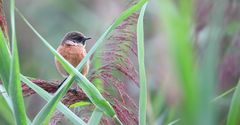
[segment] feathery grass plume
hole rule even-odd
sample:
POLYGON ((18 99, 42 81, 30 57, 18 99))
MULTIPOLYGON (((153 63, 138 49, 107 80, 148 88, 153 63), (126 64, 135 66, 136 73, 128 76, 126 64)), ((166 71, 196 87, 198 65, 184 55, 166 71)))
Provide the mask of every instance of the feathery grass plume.
POLYGON ((115 29, 112 34, 107 41, 101 51, 98 55, 103 65, 93 71, 89 78, 91 82, 95 79, 99 79, 103 82, 104 90, 104 94, 106 97, 115 106, 113 106, 123 124, 138 124, 137 117, 138 108, 135 102, 132 98, 127 90, 127 86, 132 83, 138 86, 138 73, 135 67, 134 62, 137 58, 136 31, 136 26, 139 13, 134 13, 115 29))

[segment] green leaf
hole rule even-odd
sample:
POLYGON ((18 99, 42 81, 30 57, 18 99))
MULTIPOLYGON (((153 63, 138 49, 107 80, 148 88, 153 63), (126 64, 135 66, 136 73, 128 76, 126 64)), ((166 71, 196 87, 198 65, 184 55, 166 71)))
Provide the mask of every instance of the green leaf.
POLYGON ((26 115, 24 103, 22 93, 22 91, 20 79, 20 73, 19 62, 17 46, 16 40, 15 23, 15 16, 14 11, 15 1, 13 0, 11 0, 10 3, 11 22, 12 36, 12 55, 10 69, 10 74, 9 85, 8 92, 9 90, 9 95, 11 99, 13 105, 13 109, 17 125, 25 125, 27 124, 27 120, 26 115))
POLYGON ((1 63, 0 70, 0 77, 3 83, 3 84, 7 91, 8 91, 9 80, 10 72, 10 54, 9 49, 7 45, 7 42, 1 29, 0 30, 0 65, 1 63))
POLYGON ((232 102, 231 100, 231 105, 229 111, 227 121, 227 125, 236 125, 240 124, 240 119, 239 121, 240 115, 240 81, 239 81, 236 89, 233 95, 232 102))
POLYGON ((89 120, 88 125, 98 125, 101 120, 101 118, 103 114, 103 112, 96 108, 93 112, 93 113, 89 120))
POLYGON ((197 81, 197 77, 194 62, 194 58, 193 47, 191 39, 192 25, 192 14, 193 10, 192 6, 193 4, 191 0, 185 0, 179 1, 177 8, 175 4, 172 0, 159 0, 160 15, 164 28, 168 36, 172 53, 175 66, 182 90, 183 100, 183 111, 179 111, 183 113, 183 124, 196 124, 198 116, 199 110, 199 93, 197 81))
MULTIPOLYGON (((62 112, 70 121, 76 125, 82 124, 80 125, 86 125, 86 123, 77 116, 68 108, 63 104, 60 102, 57 106, 58 110, 62 112)), ((25 76, 22 75, 20 76, 22 81, 25 83, 38 94, 44 99, 44 100, 49 101, 53 96, 47 92, 43 89, 38 86, 30 81, 30 80, 25 77, 25 76)))
POLYGON ((147 1, 143 6, 140 12, 140 13, 137 25, 137 38, 138 62, 139 67, 140 83, 140 91, 139 108, 139 121, 140 125, 146 125, 146 121, 147 99, 147 89, 146 76, 145 67, 144 50, 144 33, 143 22, 145 10, 148 3, 147 1))
POLYGON ((76 78, 77 83, 83 90, 84 91, 91 101, 91 102, 95 104, 96 106, 97 107, 107 115, 113 117, 115 116, 115 112, 109 102, 107 102, 97 89, 86 77, 82 77, 82 79, 80 75, 80 77, 81 79, 76 78), (83 82, 87 84, 82 84, 83 82))

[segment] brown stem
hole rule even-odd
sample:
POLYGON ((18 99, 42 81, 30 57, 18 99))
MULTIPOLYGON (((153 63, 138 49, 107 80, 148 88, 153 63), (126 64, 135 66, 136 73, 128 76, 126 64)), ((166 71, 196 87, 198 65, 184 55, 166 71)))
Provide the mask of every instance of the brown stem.
MULTIPOLYGON (((74 91, 71 89, 70 88, 64 97, 63 96, 62 102, 67 106, 68 106, 82 100, 88 100, 88 98, 84 92, 80 89, 79 89, 75 91, 74 91)), ((53 93, 57 91, 58 87, 60 81, 52 80, 54 81, 49 81, 38 79, 31 79, 31 81, 37 85, 42 88, 46 91, 50 93, 53 93)), ((23 94, 25 97, 35 94, 35 91, 33 90, 24 83, 22 83, 22 86, 23 94)))

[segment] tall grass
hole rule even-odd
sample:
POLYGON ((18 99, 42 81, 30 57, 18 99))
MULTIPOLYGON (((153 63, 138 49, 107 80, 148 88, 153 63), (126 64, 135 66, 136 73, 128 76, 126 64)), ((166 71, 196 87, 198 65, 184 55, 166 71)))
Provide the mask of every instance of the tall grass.
POLYGON ((23 99, 21 86, 20 75, 20 69, 19 65, 18 52, 16 40, 15 26, 14 9, 14 0, 12 0, 11 3, 11 15, 12 39, 12 57, 11 61, 10 72, 9 88, 9 95, 11 98, 11 99, 13 106, 14 114, 16 119, 16 123, 19 125, 23 125, 27 124, 26 113, 23 99))
POLYGON ((193 4, 191 0, 184 0, 179 3, 179 8, 176 8, 173 1, 169 1, 159 0, 160 12, 160 16, 163 21, 166 31, 167 32, 170 39, 170 44, 173 55, 173 58, 175 62, 175 66, 176 68, 179 81, 181 84, 183 96, 183 107, 184 111, 181 112, 184 114, 185 119, 184 120, 184 124, 195 124, 197 123, 198 113, 200 109, 199 108, 199 92, 198 88, 199 88, 198 84, 196 83, 197 79, 196 73, 196 69, 194 65, 193 52, 193 48, 191 38, 192 15, 193 10, 192 5, 193 4))
POLYGON ((148 2, 143 5, 143 6, 140 13, 137 26, 137 36, 138 54, 138 59, 140 79, 140 88, 139 105, 139 119, 140 125, 146 125, 146 121, 147 99, 147 87, 145 67, 144 50, 144 33, 143 22, 145 10, 148 3, 148 2))

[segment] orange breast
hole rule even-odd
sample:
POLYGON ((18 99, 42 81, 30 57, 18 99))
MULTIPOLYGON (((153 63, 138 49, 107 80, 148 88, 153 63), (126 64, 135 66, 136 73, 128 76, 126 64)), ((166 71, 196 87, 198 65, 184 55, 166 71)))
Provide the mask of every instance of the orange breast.
MULTIPOLYGON (((67 61, 75 67, 80 63, 80 62, 86 55, 87 54, 85 49, 84 46, 80 45, 62 45, 58 47, 57 50, 67 61)), ((60 63, 60 62, 56 60, 56 57, 55 59, 55 63, 58 70, 61 75, 65 77, 69 75, 68 74, 64 69, 60 63)), ((89 60, 84 66, 81 72, 84 76, 85 75, 88 73, 89 65, 89 60)))

